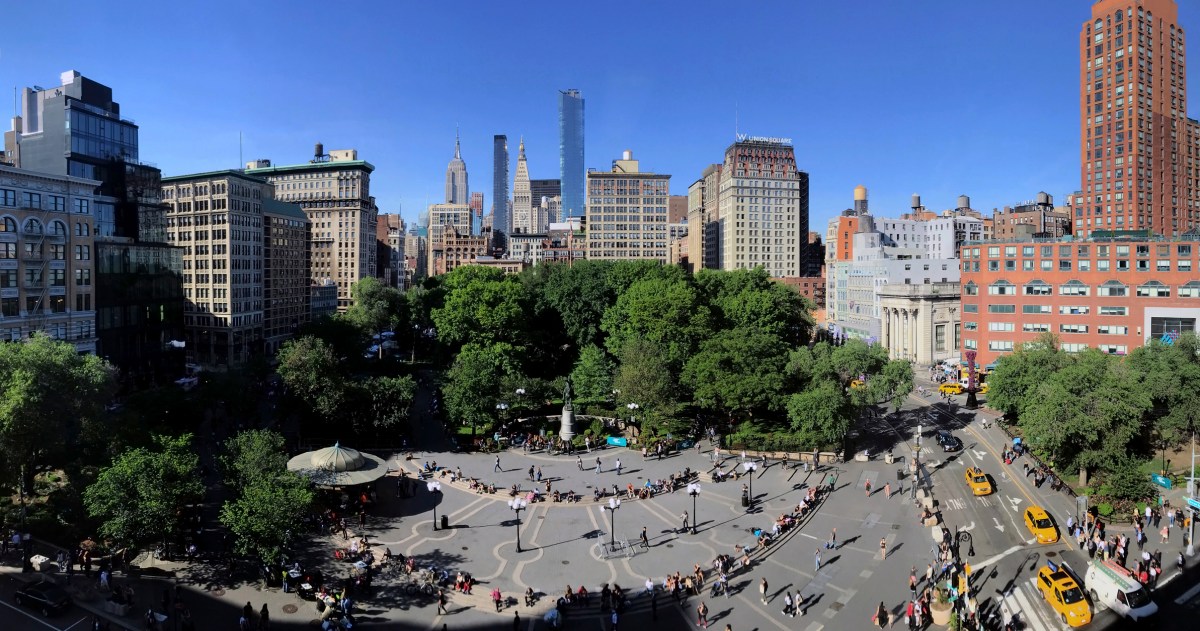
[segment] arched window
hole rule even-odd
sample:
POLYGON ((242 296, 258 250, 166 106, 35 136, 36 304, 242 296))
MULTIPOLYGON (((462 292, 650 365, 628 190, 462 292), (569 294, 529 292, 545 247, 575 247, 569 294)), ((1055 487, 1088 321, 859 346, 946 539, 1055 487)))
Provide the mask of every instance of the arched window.
POLYGON ((1059 295, 1068 296, 1087 296, 1090 292, 1089 286, 1078 280, 1073 279, 1059 286, 1059 295))
POLYGON ((35 219, 30 218, 26 222, 24 228, 24 232, 31 234, 43 234, 43 228, 41 223, 35 219))
POLYGON ((1049 295, 1052 293, 1052 289, 1050 285, 1041 280, 1032 280, 1024 286, 1024 295, 1041 296, 1049 295))
POLYGON ((1159 281, 1151 280, 1142 285, 1138 286, 1136 290, 1136 295, 1140 297, 1170 297, 1170 288, 1159 281))
POLYGON ((1016 289, 1012 283, 1004 280, 999 280, 989 286, 989 295, 1015 295, 1016 289))
POLYGON ((15 233, 17 228, 15 220, 10 217, 0 218, 0 233, 15 233))
POLYGON ((67 232, 66 225, 61 221, 56 220, 52 222, 51 221, 49 234, 55 236, 66 236, 67 232))

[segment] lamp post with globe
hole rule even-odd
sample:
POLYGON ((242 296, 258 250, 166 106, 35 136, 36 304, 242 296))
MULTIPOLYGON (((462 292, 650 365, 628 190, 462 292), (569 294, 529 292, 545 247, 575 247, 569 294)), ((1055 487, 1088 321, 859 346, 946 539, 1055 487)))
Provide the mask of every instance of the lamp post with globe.
POLYGON ((621 501, 616 498, 610 498, 607 506, 601 506, 601 510, 607 510, 610 515, 610 547, 615 548, 615 512, 621 507, 621 501))
POLYGON ((693 499, 693 505, 691 529, 693 535, 696 534, 696 525, 698 520, 696 499, 700 493, 700 483, 688 483, 687 492, 693 499))
POLYGON ((520 513, 527 508, 527 504, 526 500, 520 498, 516 498, 508 501, 508 506, 513 510, 516 515, 516 549, 517 553, 521 553, 522 551, 520 540, 520 528, 521 522, 520 517, 520 513))
POLYGON ((433 511, 433 530, 437 531, 438 529, 436 507, 437 509, 437 497, 441 492, 441 484, 436 481, 431 481, 427 483, 427 490, 434 496, 433 511))

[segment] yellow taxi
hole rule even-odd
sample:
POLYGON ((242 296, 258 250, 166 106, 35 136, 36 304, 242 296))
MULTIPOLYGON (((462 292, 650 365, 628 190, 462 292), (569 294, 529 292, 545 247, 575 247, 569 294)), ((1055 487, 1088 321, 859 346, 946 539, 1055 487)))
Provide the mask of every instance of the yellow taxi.
POLYGON ((1031 506, 1024 512, 1024 522, 1027 528, 1036 539, 1038 543, 1054 543, 1058 541, 1059 537, 1058 532, 1053 522, 1045 510, 1037 506, 1031 506))
POLYGON ((1061 569, 1047 565, 1042 567, 1039 571, 1036 583, 1037 587, 1050 607, 1059 614, 1062 621, 1072 627, 1079 627, 1089 624, 1092 616, 1090 607, 1082 588, 1070 574, 1061 569))
POLYGON ((981 383, 977 388, 977 394, 987 394, 989 389, 988 384, 986 383, 981 383))
POLYGON ((944 383, 939 386, 939 393, 944 394, 959 395, 963 393, 963 386, 959 383, 944 383))
POLYGON ((965 479, 974 496, 981 496, 990 494, 994 491, 987 475, 979 467, 967 467, 965 474, 965 479))

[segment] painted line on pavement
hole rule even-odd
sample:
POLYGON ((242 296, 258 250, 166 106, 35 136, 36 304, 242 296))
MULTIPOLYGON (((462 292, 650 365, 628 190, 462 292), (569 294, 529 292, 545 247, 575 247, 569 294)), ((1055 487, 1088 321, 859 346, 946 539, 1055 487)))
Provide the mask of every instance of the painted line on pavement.
POLYGON ((1031 545, 1035 540, 1033 537, 1023 543, 1015 545, 1000 553, 979 562, 971 564, 973 568, 982 568, 995 563, 1015 552, 1025 549, 1025 546, 1031 545))
POLYGON ((4 602, 0 602, 0 604, 19 613, 24 616, 42 625, 55 631, 61 631, 60 629, 46 622, 24 610, 8 603, 4 602))
MULTIPOLYGON (((1198 594, 1200 594, 1200 584, 1197 584, 1179 597, 1175 599, 1174 603, 1181 605, 1190 600, 1198 594)), ((1177 572, 1169 578, 1173 578, 1181 573, 1177 572)), ((1165 584, 1166 580, 1161 582, 1165 584)))

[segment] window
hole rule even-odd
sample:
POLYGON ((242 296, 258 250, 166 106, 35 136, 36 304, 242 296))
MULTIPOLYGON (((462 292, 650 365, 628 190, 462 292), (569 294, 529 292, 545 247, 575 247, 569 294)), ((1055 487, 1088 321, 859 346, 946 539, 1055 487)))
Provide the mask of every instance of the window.
POLYGON ((12 207, 16 206, 16 193, 14 190, 6 189, 0 189, 0 206, 12 207))
POLYGON ((1059 315, 1084 315, 1090 313, 1090 307, 1086 306, 1059 306, 1059 315))
POLYGON ((1051 295, 1052 287, 1040 280, 1035 280, 1024 286, 1024 295, 1043 296, 1051 295))
POLYGON ((1022 306, 1022 313, 1031 314, 1051 313, 1051 305, 1031 305, 1027 304, 1022 306))
POLYGON ((85 199, 77 198, 73 200, 73 209, 76 214, 87 214, 89 211, 89 200, 85 199))
POLYGON ((91 269, 75 269, 75 286, 91 286, 91 269))
POLYGON ((1190 281, 1186 284, 1181 286, 1178 293, 1179 297, 1184 298, 1200 298, 1200 281, 1190 281))
POLYGON ((50 210, 55 211, 62 212, 66 210, 66 201, 64 197, 56 195, 49 195, 48 198, 50 205, 50 210))
POLYGON ((1053 261, 1049 259, 1044 259, 1040 261, 1040 269, 1043 271, 1053 271, 1053 261))
POLYGON ((1015 313, 1015 305, 1009 304, 988 304, 988 313, 1015 313))
POLYGON ((24 208, 41 209, 41 195, 37 193, 23 192, 22 195, 22 204, 24 208))
POLYGON ((989 331, 996 332, 1011 332, 1015 330, 1013 322, 989 322, 989 331))
POLYGON ((66 287, 66 280, 65 269, 50 269, 49 272, 50 286, 55 287, 66 287))
POLYGON ((1001 280, 989 286, 989 295, 1015 295, 1016 291, 1015 286, 1008 282, 1001 280))
POLYGON ((1150 281, 1145 284, 1138 286, 1136 290, 1136 295, 1140 297, 1170 297, 1170 288, 1157 281, 1150 281))
POLYGON ((946 324, 935 326, 935 347, 937 351, 946 351, 946 324))
POLYGON ((1068 296, 1087 296, 1090 292, 1089 287, 1083 283, 1077 280, 1071 280, 1059 287, 1059 295, 1068 296))
POLYGON ((0 315, 7 317, 14 317, 18 316, 20 312, 19 299, 15 297, 9 298, 0 298, 0 315))
POLYGON ((963 339, 963 345, 965 349, 977 349, 977 344, 976 340, 972 339, 963 339))
POLYGON ((1128 335, 1128 326, 1106 325, 1097 326, 1097 333, 1103 335, 1128 335))
POLYGON ((1065 352, 1072 353, 1076 353, 1081 352, 1087 349, 1088 345, 1084 343, 1064 343, 1059 347, 1065 352))
POLYGON ((13 269, 4 269, 0 271, 0 289, 17 288, 18 278, 17 270, 13 269))
POLYGON ((1110 271, 1110 261, 1106 259, 1101 259, 1096 262, 1097 264, 1097 271, 1105 272, 1110 271))
POLYGON ((963 324, 964 329, 972 331, 977 330, 978 327, 977 322, 971 321, 965 321, 961 324, 963 324))
POLYGON ((1022 323, 1022 332, 1050 332, 1050 325, 1047 323, 1022 323))
POLYGON ((1127 307, 1121 306, 1101 306, 1099 309, 1099 315, 1104 316, 1127 316, 1127 307))
POLYGON ((1096 348, 1108 354, 1121 355, 1127 354, 1127 346, 1123 345, 1100 345, 1096 348))
POLYGON ((1080 324, 1059 324, 1059 332, 1064 333, 1077 334, 1088 333, 1088 325, 1080 324))
POLYGON ((989 342, 988 346, 990 351, 1013 351, 1013 341, 994 340, 989 342))
POLYGON ((978 288, 974 282, 968 282, 964 288, 965 295, 973 296, 978 295, 978 288))
POLYGON ((0 233, 16 233, 16 221, 9 217, 0 218, 0 233))
POLYGON ((74 245, 75 253, 75 260, 90 260, 90 246, 86 245, 74 245))
POLYGON ((17 259, 17 252, 16 243, 7 242, 0 242, 0 260, 9 259, 17 259))
MULTIPOLYGON (((978 313, 978 304, 964 303, 963 306, 963 313, 978 313)), ((0 243, 0 249, 4 244, 0 243)), ((1 255, 0 258, 4 258, 1 255)))
POLYGON ((50 258, 53 260, 65 260, 66 252, 66 244, 50 244, 50 258))
POLYGON ((1072 270, 1072 261, 1065 259, 1061 259, 1059 262, 1059 272, 1067 271, 1068 272, 1072 270))
POLYGON ((1127 295, 1127 287, 1119 282, 1113 281, 1108 281, 1098 288, 1098 296, 1105 297, 1123 297, 1127 295))

